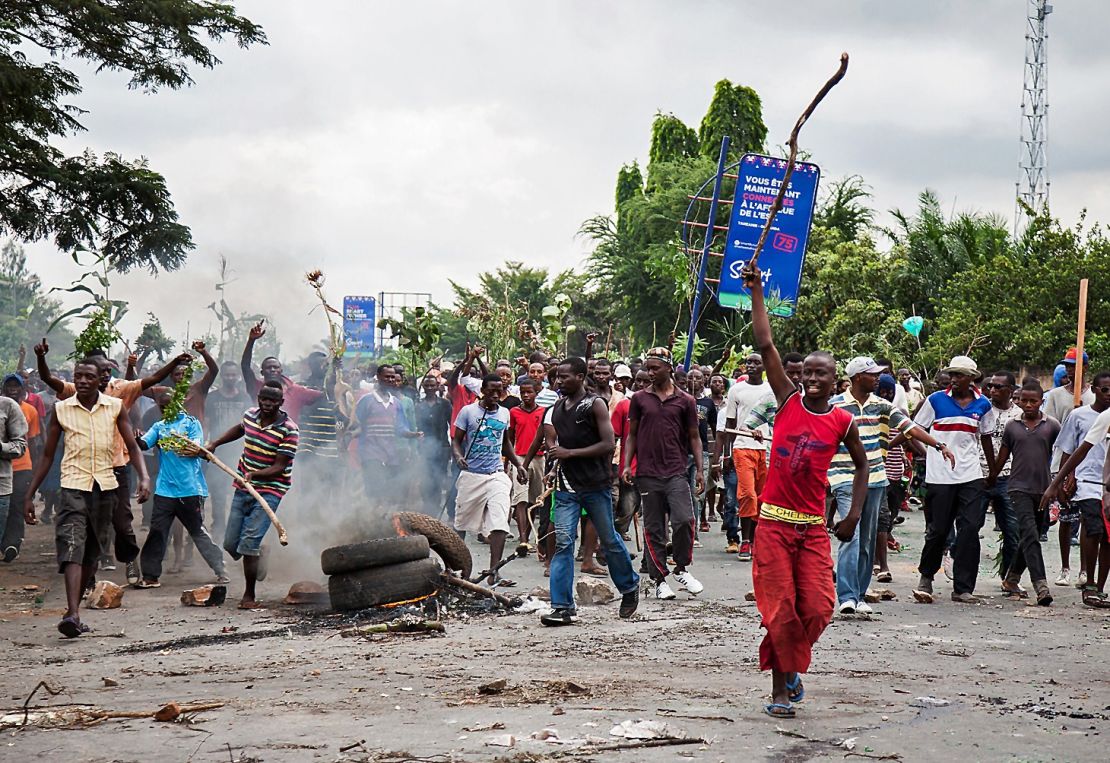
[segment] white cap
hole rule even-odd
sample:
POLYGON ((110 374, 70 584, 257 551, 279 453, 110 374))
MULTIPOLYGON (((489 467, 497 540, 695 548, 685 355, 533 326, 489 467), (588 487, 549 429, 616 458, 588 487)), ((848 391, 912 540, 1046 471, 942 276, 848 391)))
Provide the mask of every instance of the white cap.
POLYGON ((622 363, 615 366, 613 373, 614 378, 632 378, 633 375, 629 366, 622 363))
POLYGON ((845 374, 849 379, 861 373, 880 373, 886 369, 886 366, 879 365, 872 357, 860 356, 849 361, 845 369, 845 374))

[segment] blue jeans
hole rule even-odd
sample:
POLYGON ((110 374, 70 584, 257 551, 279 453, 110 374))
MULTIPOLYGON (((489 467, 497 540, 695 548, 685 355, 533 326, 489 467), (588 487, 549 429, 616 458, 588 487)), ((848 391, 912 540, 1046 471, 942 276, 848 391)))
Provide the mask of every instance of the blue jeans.
MULTIPOLYGON (((860 519, 852 539, 839 544, 836 563, 836 583, 838 603, 849 601, 863 602, 873 574, 874 553, 880 506, 885 499, 886 485, 868 487, 860 519)), ((839 518, 843 519, 851 509, 852 497, 852 484, 835 486, 833 493, 839 518)))
POLYGON ((1002 476, 996 480, 995 487, 987 488, 984 498, 984 512, 987 506, 993 505, 996 520, 1002 535, 1002 556, 1001 577, 1004 578, 1014 559, 1020 540, 1020 534, 1016 514, 1007 490, 1008 478, 1002 476))
POLYGON ((737 498, 738 481, 735 469, 731 462, 731 454, 728 454, 723 473, 724 495, 724 503, 721 509, 722 520, 725 528, 726 538, 729 543, 740 543, 740 537, 737 498))
POLYGON ((608 570, 614 583, 622 595, 635 591, 639 584, 639 576, 633 569, 629 552, 615 530, 611 492, 608 488, 584 493, 555 491, 554 520, 556 545, 550 568, 550 589, 552 608, 575 609, 574 596, 575 542, 580 516, 584 510, 596 530, 600 545, 604 550, 608 570))
MULTIPOLYGON (((22 512, 23 506, 11 506, 11 495, 0 496, 0 538, 4 535, 10 508, 11 511, 17 511, 22 512)), ((3 548, 0 548, 0 556, 2 556, 3 548)))
MULTIPOLYGON (((243 556, 259 556, 263 538, 271 526, 271 521, 265 511, 251 495, 241 490, 235 490, 226 526, 223 547, 236 561, 243 556)), ((282 498, 270 493, 262 493, 263 497, 272 510, 276 510, 282 498)))

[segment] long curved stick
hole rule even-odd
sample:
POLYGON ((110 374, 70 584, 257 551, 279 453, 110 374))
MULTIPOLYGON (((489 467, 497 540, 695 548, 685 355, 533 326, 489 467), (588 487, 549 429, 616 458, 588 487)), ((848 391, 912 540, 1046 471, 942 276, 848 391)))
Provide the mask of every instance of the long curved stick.
POLYGON ((824 85, 798 119, 790 135, 789 142, 790 153, 785 174, 771 207, 766 221, 752 256, 747 267, 755 267, 771 228, 776 215, 781 209, 784 196, 787 189, 794 169, 798 148, 797 141, 800 130, 816 108, 828 93, 846 74, 849 59, 848 52, 843 52, 840 58, 840 65, 837 71, 824 85))

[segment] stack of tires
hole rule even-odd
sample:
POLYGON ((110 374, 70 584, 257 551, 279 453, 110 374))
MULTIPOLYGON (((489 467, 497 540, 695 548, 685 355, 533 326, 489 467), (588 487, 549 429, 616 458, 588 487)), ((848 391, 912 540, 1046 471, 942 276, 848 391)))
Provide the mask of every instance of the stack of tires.
POLYGON ((472 565, 469 550, 454 531, 428 516, 415 513, 396 514, 397 525, 407 533, 402 537, 376 539, 325 549, 321 557, 322 572, 329 576, 329 593, 332 608, 341 611, 355 610, 417 599, 434 593, 438 586, 441 568, 436 559, 431 558, 430 551, 435 550, 448 570, 459 571, 464 577, 470 574, 472 565))

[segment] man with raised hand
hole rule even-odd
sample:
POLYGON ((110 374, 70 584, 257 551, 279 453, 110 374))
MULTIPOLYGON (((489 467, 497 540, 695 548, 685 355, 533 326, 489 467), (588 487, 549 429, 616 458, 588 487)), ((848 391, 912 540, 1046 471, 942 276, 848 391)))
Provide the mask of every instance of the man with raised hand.
POLYGON ((814 352, 804 359, 801 393, 786 373, 774 343, 762 288, 762 276, 758 268, 747 266, 743 272, 744 285, 751 291, 753 332, 773 394, 778 402, 767 480, 761 496, 760 521, 752 567, 755 597, 766 633, 759 650, 760 668, 772 672, 772 702, 763 709, 774 718, 794 718, 794 704, 805 698, 801 675, 809 669, 813 646, 830 622, 836 600, 829 537, 825 527, 825 497, 828 468, 840 444, 844 442, 854 467, 851 508, 832 530, 841 542, 852 539, 860 518, 868 484, 868 461, 851 413, 829 404, 837 378, 836 362, 828 353, 814 352))

